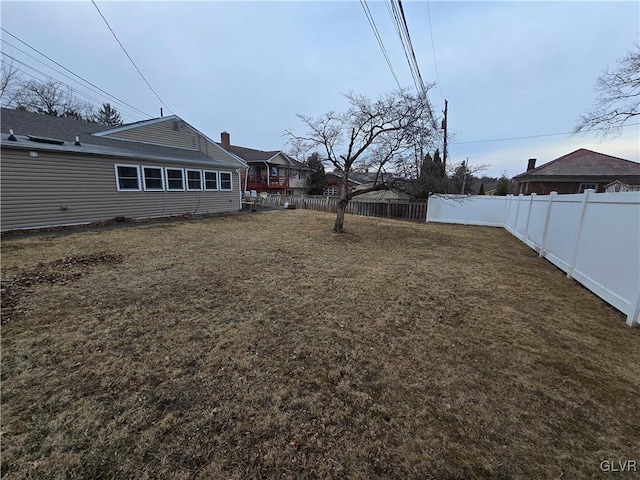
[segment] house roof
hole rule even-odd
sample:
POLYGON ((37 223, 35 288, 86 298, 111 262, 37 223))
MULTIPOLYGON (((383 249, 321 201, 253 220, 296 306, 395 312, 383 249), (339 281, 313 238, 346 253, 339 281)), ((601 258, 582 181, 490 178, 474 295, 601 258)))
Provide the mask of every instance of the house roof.
POLYGON ((536 168, 515 176, 513 180, 524 181, 534 177, 538 179, 548 177, 611 177, 640 176, 640 163, 635 162, 585 149, 580 149, 560 157, 536 168))
POLYGON ((280 153, 280 151, 265 151, 239 146, 231 145, 223 148, 230 151, 246 161, 247 162, 266 162, 280 153))
POLYGON ((293 167, 303 170, 312 170, 304 164, 290 157, 281 151, 266 151, 233 145, 226 147, 222 147, 221 143, 217 143, 223 148, 239 157, 248 163, 257 162, 268 162, 279 154, 281 154, 289 163, 293 167))
MULTIPOLYGON (((350 173, 348 179, 351 182, 358 185, 372 184, 376 179, 376 172, 371 172, 367 173, 350 173)), ((378 178, 378 182, 384 181, 388 182, 393 180, 393 175, 386 173, 381 173, 378 178)), ((331 175, 341 179, 343 173, 339 172, 333 171, 331 172, 327 172, 326 175, 331 175)))
MULTIPOLYGON (((169 147, 132 141, 124 141, 117 139, 93 135, 97 133, 113 130, 113 127, 103 125, 70 118, 64 118, 24 111, 2 108, 0 114, 1 146, 23 149, 107 155, 130 158, 141 158, 149 160, 166 160, 182 162, 194 162, 217 166, 232 167, 238 166, 228 162, 217 161, 202 152, 174 147, 169 147), (65 141, 62 145, 47 144, 29 140, 28 136, 45 137, 65 141), (8 133, 11 128, 18 141, 14 142, 8 140, 8 133), (75 146, 75 140, 77 135, 82 146, 75 146)), ((145 124, 149 121, 135 122, 135 125, 145 124)))

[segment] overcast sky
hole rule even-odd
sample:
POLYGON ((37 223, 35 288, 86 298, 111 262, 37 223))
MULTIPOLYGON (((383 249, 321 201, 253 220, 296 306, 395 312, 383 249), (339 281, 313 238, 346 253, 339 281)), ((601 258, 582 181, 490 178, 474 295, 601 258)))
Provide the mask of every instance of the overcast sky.
MULTIPOLYGON (((397 88, 359 1, 339 2, 96 2, 138 67, 171 111, 217 141, 222 130, 230 131, 232 144, 267 150, 286 149, 284 130, 305 131, 295 113, 316 115, 346 107, 341 93, 352 91, 373 97, 397 88)), ((600 140, 593 134, 581 136, 560 135, 509 141, 470 143, 479 141, 568 132, 594 102, 594 81, 607 66, 611 67, 633 47, 640 34, 640 4, 636 2, 426 2, 405 0, 403 4, 418 61, 424 80, 439 83, 429 94, 437 112, 444 108, 444 97, 449 101, 449 130, 455 134, 449 153, 455 162, 469 157, 471 165, 490 164, 485 173, 498 177, 504 170, 510 177, 526 169, 527 158, 538 158, 538 165, 582 147, 640 162, 640 126, 628 126, 619 138, 600 140)), ((91 2, 1 2, 1 27, 81 76, 153 117, 159 116, 161 104, 134 69, 91 2)), ((413 87, 412 78, 385 1, 367 2, 402 87, 413 87)), ((3 32, 2 51, 77 88, 81 87, 8 45, 13 45, 47 63, 43 58, 3 32)), ((114 102, 128 122, 143 119, 142 115, 114 102)), ((103 95, 81 88, 99 101, 108 101, 103 95)), ((27 73, 41 76, 27 67, 18 66, 27 73)))

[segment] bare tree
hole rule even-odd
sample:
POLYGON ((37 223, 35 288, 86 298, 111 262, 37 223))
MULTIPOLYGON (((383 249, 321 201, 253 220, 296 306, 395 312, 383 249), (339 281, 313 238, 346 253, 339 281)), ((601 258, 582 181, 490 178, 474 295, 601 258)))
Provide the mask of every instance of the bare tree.
POLYGON ((340 174, 341 193, 333 232, 343 233, 344 215, 347 204, 354 196, 369 192, 388 188, 383 175, 385 167, 393 165, 394 160, 411 146, 411 141, 415 135, 415 129, 425 124, 424 120, 430 116, 432 111, 426 93, 414 95, 405 90, 399 90, 380 96, 375 102, 364 96, 351 93, 345 95, 349 105, 346 111, 342 113, 331 111, 317 118, 298 114, 307 130, 305 135, 297 135, 289 131, 285 132, 296 149, 305 151, 320 150, 325 161, 331 163, 340 174), (367 188, 349 191, 348 186, 349 175, 355 168, 373 168, 376 174, 373 184, 367 188))
POLYGON ((594 107, 590 112, 581 116, 575 128, 574 133, 584 132, 593 129, 599 129, 601 136, 619 135, 626 121, 640 114, 640 44, 636 44, 635 49, 619 60, 616 68, 612 70, 606 69, 596 82, 595 89, 597 97, 594 107))
POLYGON ((33 112, 42 114, 88 120, 92 120, 95 112, 93 105, 78 99, 70 89, 65 89, 62 84, 53 80, 43 82, 33 79, 29 80, 19 79, 15 88, 15 93, 12 98, 11 102, 8 106, 33 112))
POLYGON ((18 80, 19 70, 12 65, 14 64, 2 61, 0 79, 0 99, 2 106, 9 106, 12 102, 15 96, 16 84, 18 80))

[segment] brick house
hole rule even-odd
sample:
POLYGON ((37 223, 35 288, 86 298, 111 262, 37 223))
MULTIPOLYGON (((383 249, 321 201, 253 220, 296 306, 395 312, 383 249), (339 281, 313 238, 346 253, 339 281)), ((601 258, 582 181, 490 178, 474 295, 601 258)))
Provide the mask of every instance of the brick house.
POLYGON ((552 190, 561 194, 572 194, 581 193, 588 189, 593 189, 599 193, 604 192, 607 185, 616 180, 626 184, 640 184, 640 163, 635 162, 585 149, 580 149, 535 168, 536 159, 530 159, 527 167, 527 171, 514 177, 515 189, 515 194, 549 194, 552 190))

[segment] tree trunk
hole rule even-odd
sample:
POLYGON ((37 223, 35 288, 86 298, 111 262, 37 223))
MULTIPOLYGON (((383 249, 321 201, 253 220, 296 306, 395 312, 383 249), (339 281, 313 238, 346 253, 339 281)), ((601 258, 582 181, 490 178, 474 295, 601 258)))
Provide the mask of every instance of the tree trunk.
POLYGON ((344 233, 344 229, 343 227, 345 211, 347 203, 346 199, 341 198, 338 203, 336 220, 334 225, 333 232, 340 234, 344 233))
POLYGON ((348 203, 347 190, 347 186, 348 170, 344 175, 342 182, 340 201, 338 202, 336 219, 333 230, 334 233, 341 234, 345 232, 343 226, 346 207, 348 203))

